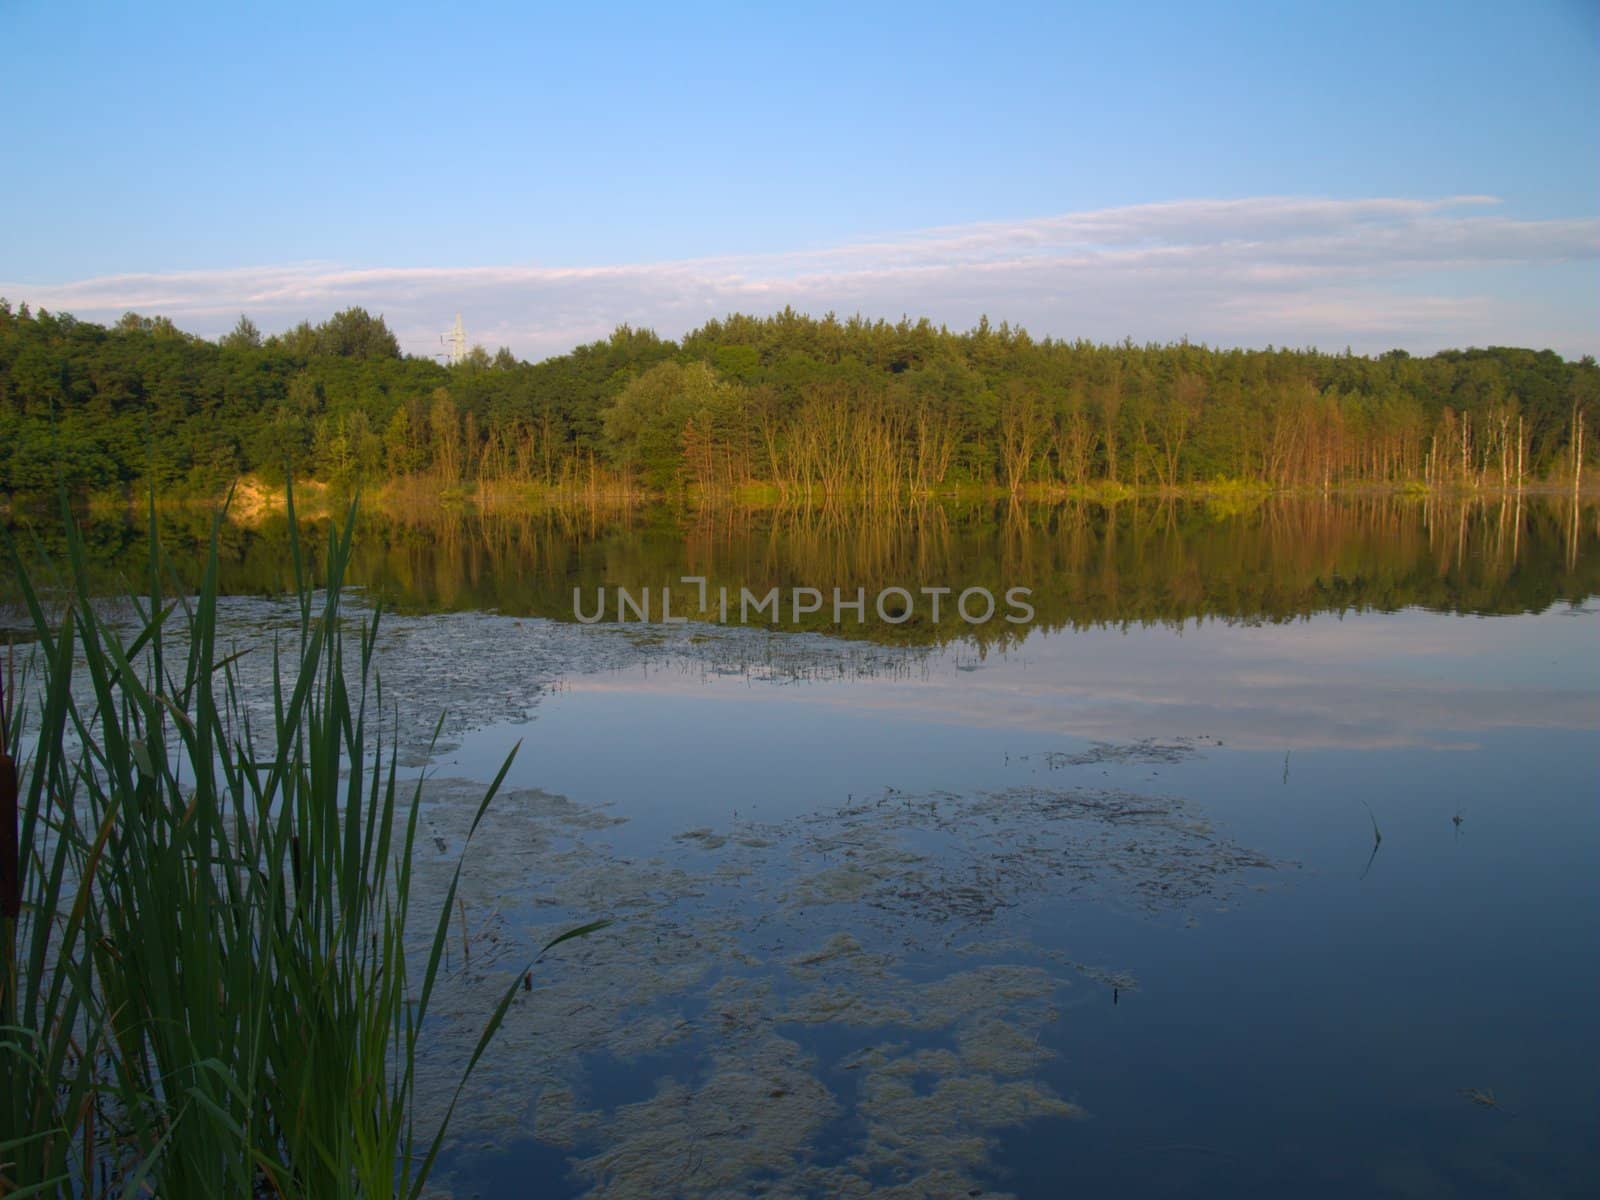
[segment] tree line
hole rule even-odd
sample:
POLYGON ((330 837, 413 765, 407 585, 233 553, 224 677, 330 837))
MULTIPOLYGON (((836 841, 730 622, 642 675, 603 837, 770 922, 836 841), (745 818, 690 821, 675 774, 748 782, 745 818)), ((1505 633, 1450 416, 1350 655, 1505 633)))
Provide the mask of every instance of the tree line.
POLYGON ((212 492, 246 472, 277 483, 290 471, 344 488, 417 479, 442 492, 515 488, 730 492, 761 485, 804 500, 841 495, 881 498, 975 486, 1014 493, 1106 489, 1172 489, 1227 480, 1306 489, 1362 484, 1509 489, 1542 480, 1570 480, 1594 452, 1589 429, 1600 393, 1600 369, 1591 356, 1572 362, 1551 351, 1493 347, 1414 357, 1400 350, 1373 357, 1301 349, 1227 350, 1186 342, 1138 345, 1040 339, 1004 323, 955 332, 927 321, 814 318, 793 312, 712 320, 675 342, 623 325, 607 338, 535 364, 477 348, 458 366, 404 354, 382 318, 356 308, 267 337, 247 318, 215 342, 182 332, 170 320, 129 314, 109 327, 0 301, 0 490, 16 496, 122 492, 151 483, 164 494, 212 492))

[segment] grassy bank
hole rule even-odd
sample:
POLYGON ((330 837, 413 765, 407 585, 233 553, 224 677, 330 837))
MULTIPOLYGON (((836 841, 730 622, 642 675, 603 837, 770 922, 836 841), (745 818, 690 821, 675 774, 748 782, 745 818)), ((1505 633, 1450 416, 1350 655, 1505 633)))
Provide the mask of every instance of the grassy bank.
MULTIPOLYGON (((926 502, 1043 504, 1080 502, 1105 505, 1137 500, 1191 500, 1238 504, 1276 496, 1298 498, 1387 495, 1457 499, 1571 495, 1572 480, 1527 480, 1522 487, 1461 480, 1430 485, 1420 480, 1338 483, 1327 486, 1273 484, 1262 480, 1224 478, 1162 486, 1096 481, 1078 487, 1059 483, 1028 483, 1014 490, 996 484, 958 483, 931 488, 907 488, 888 495, 856 489, 785 488, 763 482, 729 488, 651 488, 614 479, 588 486, 550 486, 502 481, 447 483, 422 476, 392 480, 363 492, 363 509, 395 516, 466 509, 493 515, 593 509, 615 511, 662 503, 696 506, 759 509, 912 505, 926 502)), ((247 527, 286 513, 289 501, 287 488, 247 475, 231 489, 230 519, 247 527)), ((325 481, 296 482, 295 503, 301 516, 335 518, 349 503, 350 491, 325 481)), ((140 510, 144 502, 116 493, 97 493, 81 497, 82 506, 92 515, 126 515, 140 510)), ((165 495, 156 503, 163 509, 212 509, 220 502, 218 495, 177 493, 165 495)), ((47 503, 19 495, 0 502, 0 514, 36 512, 47 503)), ((1581 496, 1600 497, 1600 475, 1582 483, 1581 496)))

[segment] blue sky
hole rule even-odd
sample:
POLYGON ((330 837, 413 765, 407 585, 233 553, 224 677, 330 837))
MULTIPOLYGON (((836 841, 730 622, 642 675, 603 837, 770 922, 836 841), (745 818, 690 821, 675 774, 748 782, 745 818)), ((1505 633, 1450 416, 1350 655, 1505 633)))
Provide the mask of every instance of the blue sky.
POLYGON ((246 310, 269 330, 350 302, 385 311, 418 350, 461 308, 474 335, 542 355, 631 319, 674 335, 722 307, 836 309, 970 324, 982 310, 1046 335, 1382 347, 1537 341, 1573 354, 1599 350, 1596 263, 1600 225, 1600 11, 1591 0, 1529 4, 1162 5, 1076 10, 1063 6, 884 5, 472 6, 68 6, 0 0, 0 64, 12 116, 0 148, 0 291, 98 319, 133 306, 214 333, 246 310), (1232 201, 1231 220, 1181 206, 1232 201), (1284 197, 1303 202, 1292 229, 1282 226, 1284 197))

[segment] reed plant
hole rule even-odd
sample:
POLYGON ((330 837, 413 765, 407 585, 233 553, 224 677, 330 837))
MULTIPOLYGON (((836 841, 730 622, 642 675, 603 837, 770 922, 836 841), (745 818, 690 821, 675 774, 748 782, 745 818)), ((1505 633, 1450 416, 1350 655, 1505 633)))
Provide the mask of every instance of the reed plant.
MULTIPOLYGON (((54 594, 40 585, 15 544, 9 546, 33 629, 31 654, 9 676, 4 749, 15 759, 5 839, 15 864, 0 882, 0 954, 0 1196, 417 1197, 444 1141, 445 1126, 421 1131, 412 1119, 418 1060, 443 955, 460 862, 430 924, 414 938, 412 861, 422 789, 397 780, 395 746, 382 744, 384 697, 373 659, 380 613, 346 621, 340 607, 356 509, 330 531, 319 588, 312 586, 305 547, 294 541, 298 625, 274 649, 269 728, 254 728, 237 669, 219 641, 217 527, 198 595, 169 595, 152 505, 147 580, 116 621, 90 593, 82 544, 66 510, 67 547, 54 594)), ((502 1021, 523 973, 513 972, 461 1073, 463 1084, 502 1021)), ((474 830, 506 774, 509 758, 477 807, 474 830)))

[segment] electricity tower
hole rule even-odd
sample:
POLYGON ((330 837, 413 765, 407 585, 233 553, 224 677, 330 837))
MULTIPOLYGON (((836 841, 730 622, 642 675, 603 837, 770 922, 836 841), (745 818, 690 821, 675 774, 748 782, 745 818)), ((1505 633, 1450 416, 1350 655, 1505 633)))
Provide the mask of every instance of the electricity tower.
POLYGON ((440 341, 448 348, 445 357, 449 365, 454 366, 462 364, 467 359, 467 341, 462 318, 459 312, 455 316, 453 330, 448 334, 440 334, 440 341))

